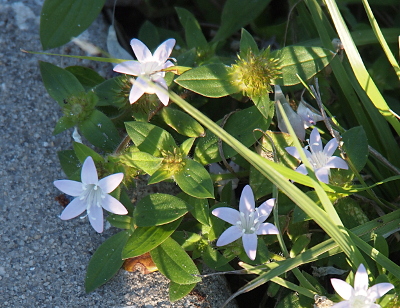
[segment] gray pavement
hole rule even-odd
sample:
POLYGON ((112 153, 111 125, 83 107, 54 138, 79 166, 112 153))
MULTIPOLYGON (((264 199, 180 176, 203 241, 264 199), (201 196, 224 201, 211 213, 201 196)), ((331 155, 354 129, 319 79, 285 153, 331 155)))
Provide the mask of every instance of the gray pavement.
MULTIPOLYGON (((110 65, 54 57, 29 55, 20 52, 20 47, 29 50, 41 50, 38 33, 38 26, 42 0, 11 1, 0 0, 0 167, 0 307, 133 307, 137 308, 168 307, 220 307, 225 299, 230 295, 223 279, 219 277, 203 279, 193 294, 172 304, 168 302, 168 281, 159 273, 144 275, 137 272, 131 273, 121 270, 110 282, 89 294, 84 293, 84 281, 87 265, 91 256, 100 244, 116 232, 116 228, 109 228, 102 234, 96 234, 86 219, 77 218, 69 221, 62 221, 58 217, 63 208, 53 199, 60 193, 51 182, 65 178, 58 161, 57 151, 71 148, 71 131, 52 137, 52 130, 60 115, 59 107, 47 93, 42 83, 38 66, 38 59, 62 66, 81 64, 94 68, 105 77, 109 77, 112 69, 110 65)), ((107 28, 100 17, 84 36, 104 49, 107 28)), ((70 44, 54 52, 85 55, 75 46, 70 44)))

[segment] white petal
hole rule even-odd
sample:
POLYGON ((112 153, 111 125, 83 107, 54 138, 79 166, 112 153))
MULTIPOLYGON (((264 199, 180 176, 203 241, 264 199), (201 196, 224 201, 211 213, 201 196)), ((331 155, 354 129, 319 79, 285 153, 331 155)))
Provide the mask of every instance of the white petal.
POLYGON ((276 226, 270 223, 264 223, 262 224, 261 224, 256 232, 257 235, 264 235, 279 234, 279 232, 276 226))
POLYGON ((213 174, 222 174, 226 173, 225 170, 220 167, 219 164, 215 163, 213 163, 209 165, 209 172, 213 174))
POLYGON ((331 308, 351 308, 351 305, 349 301, 343 301, 338 303, 337 303, 332 306, 331 308))
POLYGON ((305 165, 303 164, 301 164, 296 170, 296 172, 306 175, 308 174, 308 172, 305 165))
POLYGON ((252 260, 254 260, 256 256, 257 244, 257 235, 254 233, 250 234, 243 234, 242 238, 243 244, 244 249, 248 257, 252 260))
POLYGON ((315 174, 318 180, 324 183, 329 184, 329 168, 324 167, 315 170, 315 174))
POLYGON ((129 98, 130 104, 132 104, 136 102, 145 92, 143 87, 139 84, 136 82, 134 82, 130 92, 129 98))
POLYGON ((158 62, 161 63, 163 63, 167 61, 171 53, 176 42, 175 39, 169 39, 160 44, 156 50, 153 55, 153 59, 158 62))
POLYGON ((292 156, 300 160, 300 155, 296 148, 297 147, 286 147, 285 150, 292 156))
POLYGON ((267 219, 271 212, 275 204, 275 198, 272 198, 262 203, 258 208, 258 212, 261 217, 262 215, 263 220, 261 221, 265 221, 267 219))
POLYGON ((136 39, 132 39, 130 43, 131 46, 133 50, 138 61, 143 63, 144 62, 151 61, 152 59, 152 54, 145 44, 140 41, 141 40, 136 39))
POLYGON ((222 233, 218 240, 216 244, 218 246, 224 246, 236 240, 242 236, 242 233, 240 229, 235 226, 232 226, 230 227, 222 233))
POLYGON ((128 214, 128 212, 121 202, 115 198, 107 194, 103 200, 102 205, 103 208, 108 211, 112 213, 120 215, 124 215, 128 214))
POLYGON ((354 296, 354 290, 352 286, 346 282, 342 280, 334 278, 332 278, 331 281, 331 283, 336 292, 340 295, 343 299, 348 300, 354 296))
POLYGON ((105 193, 109 193, 116 189, 121 182, 124 176, 124 174, 122 173, 116 173, 118 174, 113 174, 108 176, 104 178, 99 181, 99 185, 103 191, 105 193))
MULTIPOLYGON (((169 102, 169 97, 168 93, 166 93, 156 85, 155 88, 155 93, 163 104, 163 105, 167 106, 169 102)), ((162 78, 158 78, 160 79, 155 80, 156 83, 165 89, 167 89, 167 86, 165 80, 162 78)))
POLYGON ((103 212, 102 208, 96 205, 94 205, 90 207, 90 211, 88 214, 89 219, 90 223, 92 226, 96 231, 96 232, 101 233, 103 232, 103 224, 104 226, 103 217, 103 212))
POLYGON ((124 62, 119 64, 115 66, 113 70, 116 72, 130 75, 137 76, 141 74, 141 64, 137 61, 126 61, 124 62))
POLYGON ((348 169, 348 165, 347 165, 346 161, 339 157, 334 156, 329 158, 325 166, 329 168, 333 168, 346 169, 346 170, 348 169))
POLYGON ((391 283, 379 283, 369 288, 367 292, 367 297, 372 301, 370 302, 375 302, 376 300, 384 295, 389 291, 394 288, 394 284, 393 286, 391 283))
POLYGON ((170 61, 166 61, 168 62, 164 62, 166 63, 162 65, 162 69, 167 69, 165 68, 171 67, 175 65, 173 62, 170 61))
POLYGON ((324 150, 323 150, 326 155, 328 156, 332 156, 336 149, 337 149, 338 145, 336 138, 332 138, 325 146, 324 150))
POLYGON ((72 201, 71 201, 63 211, 60 216, 61 219, 64 220, 68 220, 73 218, 79 215, 84 212, 86 208, 86 203, 82 200, 78 199, 80 198, 76 198, 72 201))
POLYGON ((80 182, 68 180, 56 180, 58 181, 54 181, 53 183, 58 189, 67 194, 75 197, 80 195, 83 191, 82 187, 82 183, 80 182))
POLYGON ((235 225, 237 221, 240 221, 240 213, 236 210, 232 208, 226 207, 221 207, 213 210, 212 213, 215 216, 233 225, 235 225))
POLYGON ((82 183, 87 184, 97 184, 98 182, 98 177, 96 168, 93 160, 91 156, 88 156, 84 162, 82 167, 81 176, 82 183))
POLYGON ((323 148, 321 138, 317 128, 314 128, 311 133, 310 136, 309 144, 312 153, 322 152, 323 150, 323 148))
POLYGON ((250 185, 246 185, 242 191, 240 199, 239 207, 239 211, 245 213, 249 213, 253 212, 255 208, 255 204, 254 195, 252 189, 250 185))
POLYGON ((354 287, 355 293, 356 295, 361 294, 366 294, 368 287, 368 276, 367 271, 364 265, 362 264, 360 264, 355 275, 354 282, 354 287))

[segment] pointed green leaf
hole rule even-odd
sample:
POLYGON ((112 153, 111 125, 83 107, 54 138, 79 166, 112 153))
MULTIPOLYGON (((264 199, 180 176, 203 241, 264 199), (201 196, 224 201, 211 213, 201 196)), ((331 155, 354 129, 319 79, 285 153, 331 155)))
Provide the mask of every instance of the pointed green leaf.
POLYGON ((146 20, 139 29, 138 38, 151 50, 155 49, 160 43, 160 38, 159 33, 157 28, 154 24, 147 20, 146 20))
POLYGON ((354 165, 357 171, 361 171, 365 165, 367 161, 368 157, 368 142, 366 134, 362 126, 357 126, 359 127, 354 127, 343 133, 342 137, 343 141, 343 146, 346 153, 354 165))
POLYGON ((176 147, 176 144, 172 136, 166 131, 161 128, 149 123, 140 122, 136 121, 130 122, 125 122, 126 129, 128 134, 131 138, 134 143, 140 150, 148 153, 152 155, 157 157, 161 156, 161 150, 170 150, 176 147))
POLYGON ((208 47, 207 41, 201 29, 199 24, 193 14, 187 10, 183 8, 176 7, 175 9, 177 12, 179 20, 183 27, 185 31, 185 37, 188 49, 197 48, 204 49, 208 47))
POLYGON ((261 97, 256 97, 252 98, 253 101, 256 107, 257 107, 259 111, 270 123, 274 115, 274 110, 275 110, 273 101, 271 101, 268 95, 265 95, 261 97))
POLYGON ((73 150, 62 150, 64 151, 59 151, 57 152, 63 172, 67 175, 68 179, 78 181, 80 180, 80 171, 81 163, 80 161, 73 150))
POLYGON ((78 126, 84 137, 92 144, 104 150, 109 151, 114 151, 118 146, 121 140, 118 132, 111 120, 105 115, 101 112, 97 110, 94 110, 90 117, 83 122, 78 126))
POLYGON ((165 180, 172 179, 174 173, 173 172, 173 171, 165 169, 166 168, 161 167, 161 168, 155 171, 151 176, 148 181, 148 185, 155 184, 165 180))
POLYGON ((241 90, 238 87, 232 84, 231 79, 229 68, 225 65, 221 63, 217 64, 211 64, 198 67, 190 70, 178 77, 175 81, 177 83, 181 86, 192 91, 207 97, 212 97, 216 98, 226 96, 233 93, 239 92, 241 90))
POLYGON ((63 116, 63 117, 60 118, 55 127, 53 133, 53 135, 56 135, 74 126, 75 126, 76 122, 71 119, 73 118, 63 116))
POLYGON ((61 107, 64 105, 64 100, 71 96, 84 92, 84 88, 76 77, 71 73, 66 70, 47 62, 39 61, 39 65, 44 85, 46 89, 50 96, 58 102, 61 107))
POLYGON ((166 124, 182 135, 190 137, 201 137, 205 135, 205 131, 203 127, 195 120, 190 116, 183 112, 179 110, 171 108, 163 108, 159 113, 159 115, 166 124))
POLYGON ((188 284, 179 284, 172 281, 170 281, 169 288, 169 298, 171 302, 177 301, 178 300, 184 297, 190 293, 194 288, 197 284, 198 283, 188 284))
POLYGON ((127 215, 123 215, 111 214, 106 217, 107 221, 113 226, 117 228, 130 230, 132 225, 132 217, 127 215))
POLYGON ((136 168, 142 170, 148 174, 151 175, 159 169, 162 163, 163 159, 164 158, 159 158, 151 155, 145 152, 129 152, 119 156, 121 163, 125 164, 128 166, 136 168))
POLYGON ((180 149, 183 155, 183 156, 187 156, 189 153, 193 145, 196 138, 190 138, 186 140, 180 145, 180 149))
POLYGON ((157 193, 155 194, 151 194, 144 197, 136 204, 136 208, 134 214, 134 216, 137 226, 142 227, 147 227, 167 224, 185 215, 188 211, 187 204, 181 199, 171 195, 165 194, 157 193))
POLYGON ((260 52, 258 46, 253 37, 246 29, 242 28, 241 34, 240 47, 240 54, 241 58, 243 58, 247 56, 250 51, 254 54, 256 55, 260 52))
POLYGON ((122 250, 131 234, 129 231, 121 231, 108 239, 99 247, 93 255, 88 265, 85 283, 85 289, 87 293, 91 292, 100 286, 105 283, 115 275, 122 265, 123 261, 121 256, 122 250))
POLYGON ((40 39, 44 50, 61 46, 70 41, 72 37, 76 37, 81 33, 88 28, 90 24, 94 21, 100 12, 106 0, 76 0, 72 1, 56 0, 46 0, 43 5, 41 13, 40 24, 40 39))
POLYGON ((194 276, 200 274, 196 266, 193 261, 189 256, 182 248, 178 243, 171 238, 169 238, 150 252, 151 256, 159 271, 169 279, 179 284, 191 284, 196 283, 201 281, 201 278, 194 276))
POLYGON ((100 84, 105 81, 105 79, 92 69, 86 67, 80 66, 71 66, 64 69, 71 73, 79 80, 79 81, 86 91, 87 91, 100 84))
POLYGON ((204 225, 210 225, 209 216, 209 206, 208 201, 207 199, 194 197, 191 196, 182 192, 177 196, 181 199, 185 201, 188 206, 188 208, 191 213, 195 219, 204 225))
POLYGON ((98 85, 94 89, 94 91, 98 97, 98 101, 97 106, 113 106, 118 108, 122 108, 127 104, 128 100, 128 96, 123 94, 124 82, 127 78, 124 76, 119 76, 107 80, 98 85))
POLYGON ((214 193, 213 184, 211 178, 209 174, 206 170, 201 164, 190 159, 184 159, 185 164, 183 169, 175 173, 173 177, 176 182, 181 189, 186 193, 194 197, 201 198, 214 198, 214 193))
POLYGON ((174 232, 181 222, 182 219, 178 219, 168 224, 158 226, 148 227, 140 227, 136 228, 123 249, 122 254, 122 259, 132 258, 143 254, 153 249, 159 245, 164 241, 174 232))
POLYGON ((92 149, 85 145, 81 143, 75 142, 73 142, 73 147, 76 155, 81 163, 83 163, 88 156, 91 156, 95 162, 103 163, 104 161, 103 157, 96 152, 92 149))

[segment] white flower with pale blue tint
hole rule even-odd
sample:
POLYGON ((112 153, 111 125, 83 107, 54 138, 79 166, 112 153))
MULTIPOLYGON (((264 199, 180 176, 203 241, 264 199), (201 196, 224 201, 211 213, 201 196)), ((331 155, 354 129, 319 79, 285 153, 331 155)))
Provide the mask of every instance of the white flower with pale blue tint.
POLYGON ((247 184, 243 190, 240 198, 239 211, 228 207, 223 207, 217 208, 212 211, 212 214, 225 221, 233 225, 223 232, 216 243, 217 246, 224 246, 240 238, 241 236, 244 249, 248 257, 252 260, 254 260, 256 256, 257 244, 257 235, 277 234, 279 233, 277 228, 272 223, 263 223, 267 219, 271 212, 275 203, 275 199, 273 198, 266 201, 257 208, 255 208, 255 199, 251 187, 247 184))
POLYGON ((303 123, 305 129, 316 124, 318 121, 322 121, 323 117, 320 115, 314 112, 304 104, 302 100, 300 102, 297 109, 297 113, 300 117, 303 123))
POLYGON ((112 213, 122 215, 126 215, 128 212, 124 206, 115 198, 108 194, 114 191, 119 185, 123 178, 123 173, 112 174, 98 181, 98 174, 93 159, 89 155, 83 163, 81 174, 81 182, 69 180, 60 180, 54 181, 54 185, 60 190, 65 193, 76 198, 68 204, 68 205, 61 214, 60 218, 63 220, 69 220, 81 214, 86 210, 92 227, 99 233, 103 232, 103 208, 112 213))
POLYGON ((376 300, 384 295, 395 287, 390 283, 379 283, 368 288, 368 275, 366 269, 363 264, 360 264, 354 278, 354 289, 351 285, 344 281, 339 279, 333 278, 331 280, 332 285, 335 291, 345 300, 333 305, 332 308, 377 308, 382 307, 378 304, 374 304, 376 300))
POLYGON ((135 103, 144 93, 151 94, 156 94, 162 103, 167 106, 169 102, 169 96, 153 84, 147 80, 149 80, 167 90, 167 85, 164 78, 165 74, 162 70, 167 68, 173 66, 172 62, 168 60, 175 44, 175 39, 169 39, 165 41, 155 50, 154 55, 139 39, 132 39, 130 44, 138 61, 133 60, 120 63, 114 67, 114 71, 128 75, 139 76, 131 81, 133 85, 130 92, 129 99, 131 104, 135 103))
MULTIPOLYGON (((341 157, 332 156, 338 146, 336 139, 334 138, 329 141, 323 149, 323 147, 321 138, 317 128, 314 128, 310 135, 309 144, 310 151, 308 151, 306 146, 303 150, 313 169, 318 180, 325 183, 329 184, 330 168, 349 169, 347 164, 341 157)), ((285 147, 286 151, 291 155, 300 160, 300 155, 295 147, 285 147)), ((306 167, 303 163, 295 170, 302 174, 308 174, 306 167)))

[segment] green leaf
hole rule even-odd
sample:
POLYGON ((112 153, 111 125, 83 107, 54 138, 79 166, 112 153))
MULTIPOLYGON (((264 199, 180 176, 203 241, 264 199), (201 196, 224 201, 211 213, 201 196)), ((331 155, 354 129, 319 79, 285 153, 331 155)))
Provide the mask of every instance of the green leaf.
POLYGON ((201 235, 197 234, 198 233, 189 232, 185 230, 186 231, 176 231, 170 236, 176 241, 177 241, 180 246, 187 251, 193 251, 196 247, 201 239, 202 239, 201 235))
POLYGON ((204 96, 217 98, 241 91, 238 87, 232 84, 230 74, 229 67, 221 63, 216 63, 202 66, 189 70, 174 80, 176 83, 185 88, 204 96))
POLYGON ((64 105, 64 100, 71 96, 84 92, 84 88, 76 77, 71 73, 66 70, 47 62, 39 61, 39 65, 44 85, 46 89, 50 96, 58 102, 61 107, 64 105))
POLYGON ((152 124, 142 122, 134 121, 129 122, 125 122, 126 129, 128 134, 131 138, 134 143, 140 150, 148 153, 154 156, 161 156, 160 150, 170 150, 176 147, 176 144, 172 136, 166 131, 161 128, 156 126, 152 124))
POLYGON ((271 122, 272 118, 274 115, 274 110, 275 110, 273 101, 271 101, 268 95, 265 95, 261 97, 256 97, 252 98, 253 101, 255 105, 261 114, 270 122, 271 122))
POLYGON ((281 73, 275 81, 275 84, 280 85, 287 86, 299 84, 301 80, 297 77, 297 73, 302 80, 306 81, 315 75, 325 67, 333 58, 335 54, 331 51, 327 49, 319 47, 289 46, 287 46, 275 52, 271 53, 271 57, 279 59, 278 65, 281 67, 281 73))
POLYGON ((186 140, 180 145, 180 149, 181 151, 183 156, 187 156, 189 153, 193 145, 196 138, 190 138, 186 140))
POLYGON ((255 168, 252 166, 250 166, 250 170, 249 183, 252 187, 255 198, 258 199, 262 197, 272 193, 273 189, 273 185, 271 181, 262 174, 255 168))
POLYGON ((113 226, 117 228, 123 229, 127 229, 127 230, 131 229, 132 223, 132 217, 127 215, 123 215, 111 214, 106 217, 107 221, 113 226))
POLYGON ((197 283, 189 284, 179 284, 172 281, 170 281, 169 288, 169 298, 171 302, 177 301, 178 300, 184 297, 190 293, 193 290, 197 283))
POLYGON ((91 292, 106 282, 113 277, 123 264, 123 261, 121 256, 122 250, 131 234, 129 231, 121 231, 108 239, 99 247, 93 255, 88 265, 85 283, 85 289, 87 293, 91 292))
POLYGON ((64 151, 59 151, 57 152, 63 172, 67 175, 68 179, 73 180, 79 181, 80 179, 80 173, 81 163, 80 161, 73 150, 62 150, 64 151))
POLYGON ((159 271, 169 279, 179 284, 193 284, 201 281, 201 278, 194 276, 200 274, 196 266, 193 261, 189 256, 182 248, 178 243, 171 238, 169 238, 150 252, 151 256, 159 271))
POLYGON ((240 44, 240 57, 243 58, 247 56, 250 50, 255 55, 259 53, 259 49, 258 46, 253 37, 246 29, 242 28, 240 44))
POLYGON ((189 207, 190 212, 196 220, 203 224, 208 226, 210 225, 209 214, 209 207, 208 200, 203 198, 196 198, 182 192, 177 196, 181 199, 184 200, 189 207))
POLYGON ((150 175, 151 175, 159 169, 162 163, 163 159, 164 158, 159 158, 151 155, 145 152, 129 152, 119 156, 120 162, 128 166, 136 168, 142 170, 146 173, 150 175))
POLYGON ((74 122, 72 118, 63 116, 63 117, 60 118, 55 127, 53 133, 53 135, 56 135, 74 126, 75 126, 76 123, 74 122))
POLYGON ((71 73, 78 79, 78 80, 84 88, 86 92, 87 91, 100 84, 105 81, 105 79, 92 69, 86 67, 80 66, 71 66, 64 69, 71 73))
POLYGON ((206 265, 210 268, 214 270, 223 271, 229 271, 234 269, 227 263, 232 260, 226 258, 218 251, 210 246, 207 246, 203 253, 202 257, 206 265))
POLYGON ((160 38, 159 33, 156 26, 149 21, 147 19, 142 25, 139 30, 138 37, 150 50, 157 48, 157 47, 160 43, 160 38))
POLYGON ((73 142, 73 147, 76 155, 80 162, 83 163, 88 156, 90 156, 93 158, 94 162, 103 163, 104 163, 104 158, 92 149, 85 145, 81 143, 75 142, 73 142))
POLYGON ((40 39, 44 50, 61 46, 65 44, 88 28, 91 23, 96 19, 104 4, 105 0, 76 0, 72 1, 56 0, 46 0, 43 5, 41 13, 40 24, 40 39))
POLYGON ((348 197, 345 198, 342 198, 337 201, 335 205, 335 208, 343 223, 346 228, 353 228, 357 226, 362 225, 370 221, 359 205, 356 201, 348 197))
POLYGON ((159 245, 169 237, 176 229, 180 224, 182 219, 178 219, 168 224, 158 226, 148 227, 140 227, 136 228, 123 249, 122 254, 122 259, 132 258, 143 254, 153 249, 159 245))
MULTIPOLYGON (((255 106, 239 111, 231 115, 227 120, 223 128, 227 132, 233 136, 245 146, 248 147, 252 145, 256 140, 260 138, 261 133, 253 130, 256 129, 266 130, 269 125, 268 121, 263 116, 257 109, 255 106)), ((194 159, 204 165, 219 161, 221 161, 218 146, 218 140, 217 136, 207 129, 205 137, 200 139, 195 150, 194 159)), ((237 154, 237 152, 222 142, 222 148, 225 158, 231 157, 237 154)))
POLYGON ((184 160, 184 168, 173 175, 174 179, 180 188, 187 194, 197 198, 214 198, 214 193, 213 184, 211 178, 209 174, 206 170, 200 163, 196 162, 188 158, 184 160))
POLYGON ((85 138, 92 144, 104 150, 108 151, 112 151, 116 149, 120 143, 120 139, 119 134, 117 130, 112 122, 108 117, 98 110, 94 110, 90 117, 83 122, 78 126, 82 133, 85 138))
POLYGON ((122 108, 126 105, 128 101, 128 97, 124 95, 123 91, 125 76, 120 76, 109 79, 98 85, 94 89, 94 91, 98 97, 98 101, 97 106, 113 106, 118 108, 122 108))
POLYGON ((343 133, 342 137, 343 141, 343 146, 346 153, 354 165, 357 171, 362 170, 366 163, 368 158, 368 142, 366 134, 362 126, 357 126, 359 127, 354 127, 343 133))
POLYGON ((137 226, 142 227, 147 227, 167 224, 185 215, 188 211, 187 204, 181 199, 171 195, 165 194, 158 193, 154 194, 151 194, 144 197, 137 203, 135 211, 134 216, 137 226))
POLYGON ((154 172, 151 176, 148 181, 148 185, 158 183, 165 180, 172 179, 174 173, 172 170, 168 170, 162 167, 161 168, 154 172))
POLYGON ((255 0, 251 1, 233 0, 229 0, 225 2, 221 18, 221 24, 213 40, 215 42, 226 39, 238 30, 253 21, 266 7, 270 2, 270 0, 255 0))
POLYGON ((194 15, 187 10, 183 8, 176 7, 175 9, 178 15, 180 23, 181 23, 185 31, 185 37, 188 49, 196 48, 203 49, 208 48, 208 44, 206 39, 194 15))
POLYGON ((203 127, 195 120, 190 116, 183 112, 179 110, 175 109, 168 107, 170 108, 163 108, 159 113, 159 115, 166 124, 182 135, 190 137, 201 137, 205 135, 205 131, 203 127))

